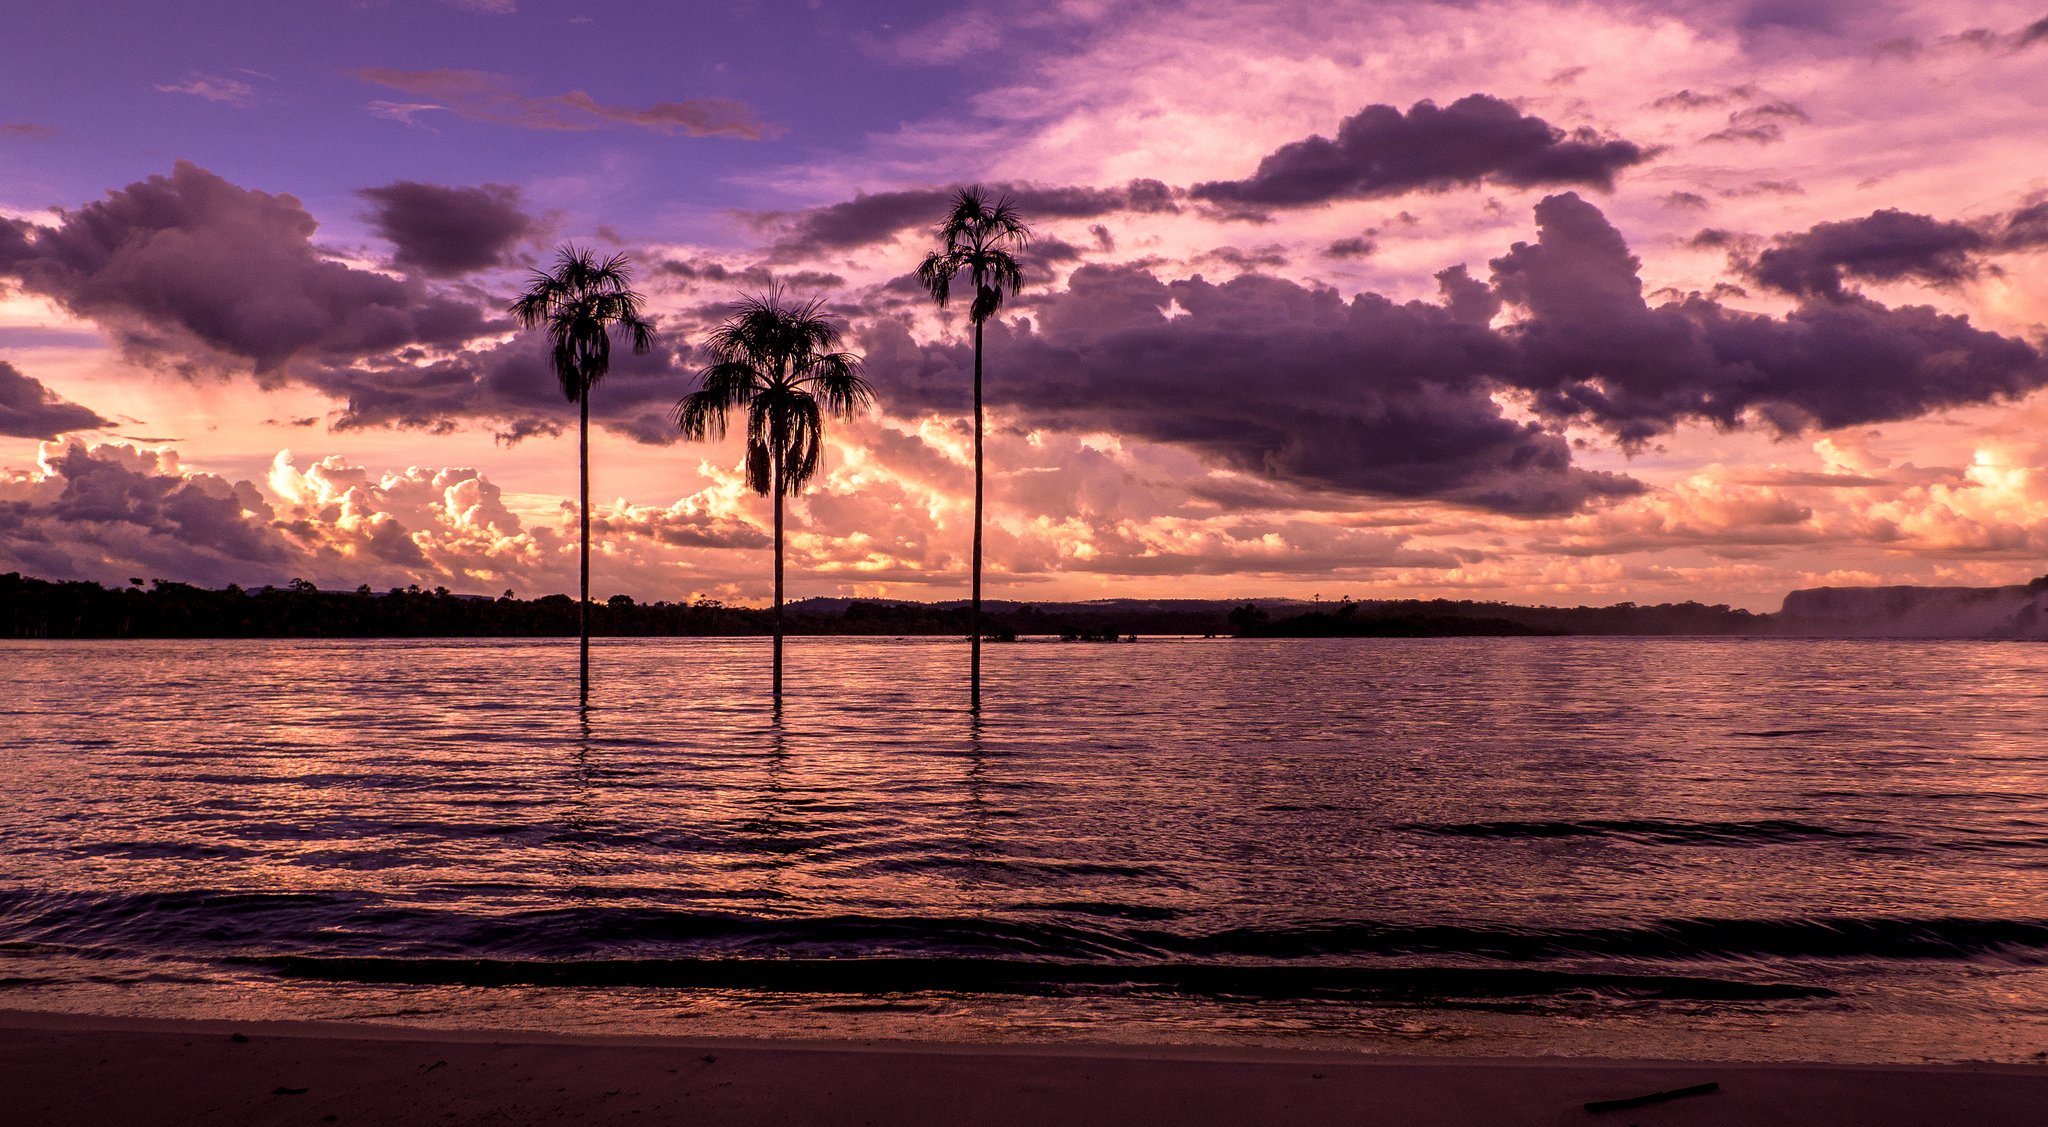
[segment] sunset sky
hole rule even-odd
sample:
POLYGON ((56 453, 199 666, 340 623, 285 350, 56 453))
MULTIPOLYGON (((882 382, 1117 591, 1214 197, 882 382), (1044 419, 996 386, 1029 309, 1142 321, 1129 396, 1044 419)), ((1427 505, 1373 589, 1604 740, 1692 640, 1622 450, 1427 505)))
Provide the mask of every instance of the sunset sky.
POLYGON ((1128 596, 1450 597, 1567 604, 1692 599, 1773 610, 1787 589, 1825 584, 2021 582, 2048 570, 2048 302, 2047 9, 2004 3, 1141 3, 1016 4, 375 0, 155 5, 80 2, 14 11, 0 46, 0 568, 47 577, 430 587, 531 596, 574 588, 575 417, 539 352, 503 309, 563 240, 630 255, 664 336, 656 354, 621 362, 593 396, 594 595, 765 599, 767 504, 742 490, 738 442, 680 443, 666 413, 692 387, 703 331, 737 295, 770 285, 824 298, 867 359, 881 411, 833 432, 819 484, 791 508, 791 594, 960 598, 970 535, 966 322, 937 312, 909 278, 954 185, 1006 190, 1034 224, 1028 288, 989 330, 990 596, 1041 600, 1128 596))

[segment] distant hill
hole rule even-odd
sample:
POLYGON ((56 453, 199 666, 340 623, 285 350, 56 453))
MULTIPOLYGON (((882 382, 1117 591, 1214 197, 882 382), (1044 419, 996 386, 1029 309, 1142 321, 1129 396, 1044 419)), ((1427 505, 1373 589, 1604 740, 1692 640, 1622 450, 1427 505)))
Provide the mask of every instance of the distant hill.
MULTIPOLYGON (((1557 607, 1449 600, 1287 600, 1104 599, 1073 602, 986 601, 983 632, 993 638, 1052 637, 1075 641, 1110 641, 1136 636, 1355 637, 1619 635, 2048 638, 2048 577, 2028 584, 1993 588, 1821 588, 1791 592, 1775 615, 1699 603, 1557 607)), ((565 594, 526 600, 417 589, 323 591, 299 580, 285 587, 209 589, 163 581, 111 589, 92 582, 40 580, 11 573, 0 575, 0 638, 259 637, 572 637, 577 631, 577 604, 565 594)), ((968 603, 812 597, 786 606, 786 629, 793 635, 964 636, 970 627, 968 603)), ((770 631, 768 610, 727 606, 715 601, 641 603, 621 594, 592 607, 592 631, 598 636, 743 636, 770 631)))

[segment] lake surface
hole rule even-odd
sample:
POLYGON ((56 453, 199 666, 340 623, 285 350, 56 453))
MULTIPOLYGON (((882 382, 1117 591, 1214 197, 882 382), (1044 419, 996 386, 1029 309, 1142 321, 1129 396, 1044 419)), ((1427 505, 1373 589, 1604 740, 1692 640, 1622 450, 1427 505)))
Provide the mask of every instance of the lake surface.
POLYGON ((732 1035, 1286 1044, 1390 1052, 1888 1060, 2033 1060, 2048 1055, 2048 647, 2025 644, 1642 639, 1228 640, 991 647, 983 718, 964 713, 964 645, 952 640, 794 639, 781 720, 765 708, 765 640, 597 641, 588 725, 574 710, 574 640, 0 642, 0 1007, 245 1018, 362 1018, 415 1024, 732 1035))

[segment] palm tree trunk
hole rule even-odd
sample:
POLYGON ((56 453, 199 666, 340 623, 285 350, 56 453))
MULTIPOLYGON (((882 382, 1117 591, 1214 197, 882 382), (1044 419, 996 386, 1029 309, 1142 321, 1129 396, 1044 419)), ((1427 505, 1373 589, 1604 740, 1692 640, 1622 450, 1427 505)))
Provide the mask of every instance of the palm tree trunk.
POLYGON ((970 711, 979 712, 981 704, 981 668, 984 470, 983 438, 984 420, 982 381, 982 346, 983 324, 979 319, 975 323, 974 358, 974 408, 975 428, 974 445, 975 479, 971 593, 971 628, 970 711))
POLYGON ((590 537, 588 409, 589 387, 586 383, 579 397, 579 468, 580 490, 579 502, 581 542, 580 557, 580 631, 579 654, 580 683, 579 708, 587 712, 590 682, 589 663, 590 537))
POLYGON ((784 525, 783 484, 784 473, 782 445, 778 437, 774 463, 774 547, 773 664, 772 695, 775 709, 779 712, 782 700, 783 674, 783 620, 784 568, 783 559, 784 525))

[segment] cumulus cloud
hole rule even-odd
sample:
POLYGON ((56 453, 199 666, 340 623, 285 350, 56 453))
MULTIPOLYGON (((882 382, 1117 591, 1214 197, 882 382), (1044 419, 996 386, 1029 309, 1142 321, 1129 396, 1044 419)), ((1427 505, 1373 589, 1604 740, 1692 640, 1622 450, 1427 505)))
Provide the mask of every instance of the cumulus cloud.
POLYGON ((326 256, 311 241, 318 224, 294 197, 241 188, 194 164, 180 161, 169 176, 152 176, 60 217, 55 227, 0 217, 0 274, 107 328, 129 352, 194 370, 247 364, 267 383, 284 382, 296 361, 336 364, 414 346, 456 347, 488 330, 489 324, 476 306, 437 295, 422 283, 349 267, 326 256))
MULTIPOLYGON (((576 574, 574 507, 564 505, 557 521, 526 524, 505 505, 499 486, 474 469, 413 467, 379 473, 335 456, 304 462, 280 451, 261 482, 235 481, 185 467, 175 450, 69 441, 44 443, 35 471, 0 475, 0 570, 118 582, 136 574, 208 585, 281 583, 300 576, 324 586, 395 586, 413 583, 495 591, 511 586, 536 593, 567 588, 576 574)), ((605 542, 601 579, 659 596, 673 595, 671 576, 680 550, 755 549, 767 542, 760 528, 728 509, 722 499, 699 493, 665 506, 594 505, 593 524, 605 542)))
POLYGON ((1441 108, 1429 100, 1415 104, 1405 114, 1392 105, 1371 105, 1341 122, 1334 140, 1319 135, 1286 144, 1265 157, 1249 179, 1197 183, 1189 193, 1197 199, 1258 207, 1298 207, 1345 199, 1383 198, 1417 191, 1436 192, 1488 182, 1515 187, 1579 185, 1611 190, 1617 172, 1645 161, 1652 153, 1635 143, 1582 129, 1568 133, 1493 96, 1475 93, 1441 108))
POLYGON ((504 264, 509 250, 536 233, 539 225, 521 208, 519 191, 515 186, 488 184, 472 187, 453 187, 399 180, 386 186, 359 190, 356 194, 373 204, 372 221, 376 232, 395 246, 394 263, 404 269, 436 277, 451 277, 504 264))
POLYGON ((0 435, 33 438, 54 438, 63 432, 98 429, 112 425, 109 421, 86 407, 64 400, 36 379, 26 375, 4 361, 0 361, 0 435))
POLYGON ((0 569, 50 576, 112 579, 138 573, 184 579, 280 570, 295 556, 290 544, 270 523, 274 513, 252 484, 184 470, 174 453, 119 445, 92 446, 72 441, 44 444, 37 473, 0 477, 0 569))
POLYGON ((628 126, 670 135, 723 136, 757 140, 778 135, 782 129, 762 123, 745 103, 725 98, 702 98, 637 107, 607 104, 582 91, 539 97, 520 94, 509 76, 482 71, 454 69, 405 70, 371 66, 349 72, 359 80, 432 102, 376 103, 388 110, 403 110, 403 114, 384 113, 409 122, 420 113, 436 109, 474 120, 545 131, 586 131, 615 126, 628 126))

